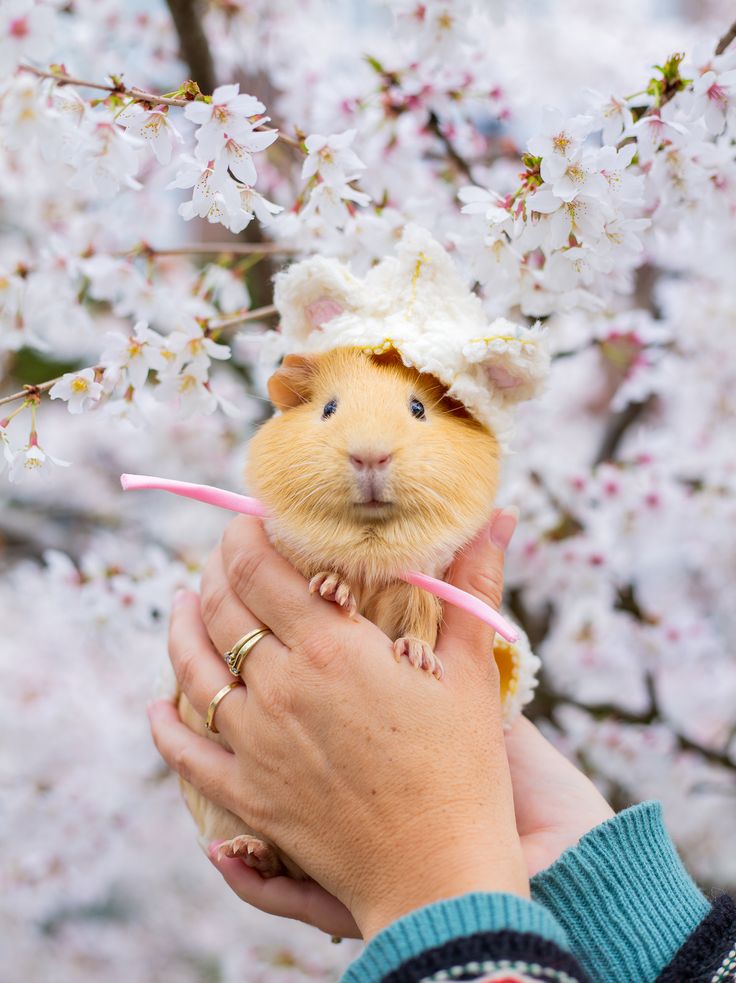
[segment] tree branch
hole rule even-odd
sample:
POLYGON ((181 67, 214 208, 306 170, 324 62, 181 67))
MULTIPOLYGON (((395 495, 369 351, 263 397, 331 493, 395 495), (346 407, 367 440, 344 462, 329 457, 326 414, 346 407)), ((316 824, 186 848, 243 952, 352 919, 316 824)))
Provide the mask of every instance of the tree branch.
POLYGON ((462 173, 472 182, 474 181, 470 166, 457 151, 447 136, 443 133, 439 119, 435 112, 431 111, 429 115, 428 128, 443 144, 446 150, 448 156, 458 170, 462 173))
MULTIPOLYGON (((2 398, 0 398, 0 405, 4 405, 20 399, 25 399, 32 400, 40 396, 40 394, 47 391, 53 387, 63 377, 57 377, 37 385, 25 385, 22 390, 2 398)), ((95 371, 102 368, 101 366, 94 366, 95 371)))
POLYGON ((626 433, 644 414, 654 404, 654 397, 648 396, 645 400, 631 403, 623 410, 612 417, 605 431, 594 462, 594 466, 615 459, 619 447, 626 433))
POLYGON ((144 243, 130 250, 116 254, 121 256, 142 255, 149 257, 185 255, 206 255, 210 254, 227 255, 247 255, 258 254, 271 255, 290 254, 298 251, 296 247, 288 246, 273 242, 251 243, 235 241, 231 242, 196 242, 183 246, 168 248, 156 248, 144 243))
MULTIPOLYGON (((270 316, 277 312, 275 305, 267 305, 262 307, 248 310, 218 318, 212 318, 202 322, 204 327, 211 330, 220 330, 236 326, 245 322, 262 319, 270 316)), ((60 376, 36 385, 25 385, 22 390, 7 396, 0 398, 0 405, 4 405, 20 399, 34 399, 50 389, 64 377, 60 376)), ((104 371, 104 366, 99 365, 90 367, 95 371, 104 371)))
POLYGON ((545 680, 538 688, 528 714, 533 721, 543 718, 554 722, 554 712, 560 707, 571 706, 584 711, 599 721, 606 721, 633 726, 648 726, 655 723, 664 725, 672 735, 679 750, 698 754, 710 763, 724 768, 736 774, 736 763, 726 749, 720 750, 705 746, 674 730, 661 710, 651 678, 647 676, 647 683, 650 699, 649 709, 641 713, 633 713, 610 703, 590 704, 579 702, 556 691, 547 685, 545 680))
POLYGON ((196 79, 201 89, 211 92, 216 86, 216 74, 209 43, 202 25, 203 6, 200 0, 166 0, 179 40, 182 59, 187 63, 192 78, 196 79))
MULTIPOLYGON (((122 85, 113 85, 87 81, 73 77, 61 72, 46 72, 29 65, 21 65, 18 69, 34 75, 39 78, 46 78, 51 79, 62 85, 68 84, 96 89, 118 95, 128 97, 137 102, 142 102, 152 106, 163 105, 178 107, 184 107, 192 101, 184 98, 176 98, 166 97, 156 93, 151 93, 135 87, 129 87, 122 85)), ((278 130, 278 139, 303 153, 305 152, 301 142, 278 130)), ((274 127, 256 126, 255 130, 261 132, 274 132, 274 127)))
POLYGON ((215 318, 210 319, 206 323, 207 328, 214 330, 219 330, 235 326, 249 321, 262 319, 277 313, 277 309, 275 305, 271 304, 257 308, 248 310, 238 314, 229 315, 219 319, 215 318))

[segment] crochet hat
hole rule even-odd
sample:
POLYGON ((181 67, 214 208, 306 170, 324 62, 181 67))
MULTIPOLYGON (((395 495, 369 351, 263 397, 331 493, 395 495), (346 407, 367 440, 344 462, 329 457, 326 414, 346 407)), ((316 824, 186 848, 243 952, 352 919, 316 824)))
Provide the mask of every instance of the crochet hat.
POLYGON ((472 415, 502 439, 510 427, 510 408, 517 402, 534 397, 542 387, 550 365, 540 326, 522 326, 500 317, 488 324, 481 302, 462 279, 450 255, 423 228, 407 224, 393 256, 382 259, 361 280, 338 260, 318 256, 296 263, 276 276, 274 301, 281 316, 279 348, 285 353, 303 353, 323 351, 338 347, 359 347, 378 354, 393 348, 406 365, 436 377, 448 388, 448 395, 462 403, 472 415))

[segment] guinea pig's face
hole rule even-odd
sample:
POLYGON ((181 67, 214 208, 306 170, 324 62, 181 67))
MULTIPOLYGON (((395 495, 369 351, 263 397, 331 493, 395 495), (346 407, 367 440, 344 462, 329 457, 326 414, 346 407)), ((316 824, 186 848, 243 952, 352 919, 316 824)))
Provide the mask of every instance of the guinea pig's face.
POLYGON ((249 484, 275 513, 337 517, 356 523, 378 525, 409 520, 421 522, 429 536, 436 526, 477 524, 489 513, 495 492, 499 454, 495 438, 460 407, 447 399, 444 388, 433 378, 404 367, 397 359, 368 356, 357 349, 338 349, 319 356, 290 356, 269 383, 269 392, 282 413, 266 423, 251 441, 249 460, 249 484))

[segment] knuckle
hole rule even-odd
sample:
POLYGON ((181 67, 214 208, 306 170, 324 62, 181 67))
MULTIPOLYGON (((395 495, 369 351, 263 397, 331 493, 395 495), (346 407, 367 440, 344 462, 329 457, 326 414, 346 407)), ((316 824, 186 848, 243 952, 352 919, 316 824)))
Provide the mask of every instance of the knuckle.
POLYGON ((179 774, 182 779, 191 783, 192 773, 192 762, 190 750, 187 745, 182 744, 175 750, 171 764, 175 771, 179 774))
POLYGON ((468 580, 470 592, 482 599, 486 599, 492 606, 497 608, 500 606, 503 594, 503 578, 502 571, 494 569, 488 570, 476 569, 470 573, 468 580))
POLYGON ((227 565, 227 573, 231 588, 241 600, 245 600, 251 592, 266 557, 262 550, 247 550, 240 548, 230 555, 227 565))
POLYGON ((202 586, 200 604, 200 608, 202 619, 206 626, 210 626, 217 618, 224 604, 229 593, 227 588, 212 587, 204 580, 202 586))
POLYGON ((193 651, 189 648, 185 648, 180 651, 175 668, 176 668, 176 675, 180 690, 185 693, 191 693, 195 679, 195 660, 193 651))
POLYGON ((341 647, 338 640, 331 635, 320 633, 311 634, 302 641, 299 648, 305 662, 311 670, 322 671, 326 670, 339 659, 341 647))

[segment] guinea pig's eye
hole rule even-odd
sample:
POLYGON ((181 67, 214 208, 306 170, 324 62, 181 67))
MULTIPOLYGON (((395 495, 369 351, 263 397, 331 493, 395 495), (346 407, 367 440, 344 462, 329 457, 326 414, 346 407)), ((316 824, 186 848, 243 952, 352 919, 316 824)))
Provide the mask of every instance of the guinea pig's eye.
POLYGON ((337 406, 337 402, 334 398, 328 402, 324 405, 322 417, 324 419, 334 414, 336 410, 337 406))
POLYGON ((417 399, 413 398, 410 403, 410 410, 413 416, 418 419, 425 419, 425 409, 423 404, 417 399))

